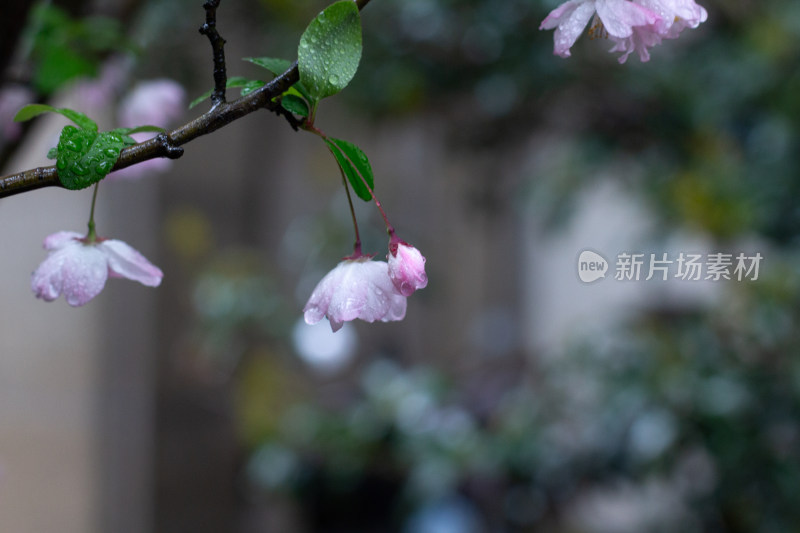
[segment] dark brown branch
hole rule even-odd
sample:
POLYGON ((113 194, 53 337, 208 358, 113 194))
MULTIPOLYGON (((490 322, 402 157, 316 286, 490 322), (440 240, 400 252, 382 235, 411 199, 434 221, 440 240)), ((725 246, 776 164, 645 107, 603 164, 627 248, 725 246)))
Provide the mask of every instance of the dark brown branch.
POLYGON ((225 102, 225 97, 227 81, 224 47, 226 41, 221 37, 216 28, 216 11, 221 0, 207 0, 203 6, 206 12, 206 22, 199 30, 200 33, 207 36, 210 42, 212 49, 214 67, 213 74, 215 87, 211 97, 214 107, 225 102))
MULTIPOLYGON (((260 109, 278 111, 279 104, 272 100, 280 95, 299 80, 299 71, 296 61, 288 70, 275 78, 264 86, 232 102, 223 102, 204 114, 188 123, 168 133, 123 149, 112 171, 128 167, 158 157, 178 158, 183 153, 181 146, 199 137, 213 132, 242 117, 260 109)), ((62 187, 55 166, 32 169, 0 178, 0 198, 50 186, 62 187)), ((367 5, 370 0, 354 0, 360 9, 367 5)))

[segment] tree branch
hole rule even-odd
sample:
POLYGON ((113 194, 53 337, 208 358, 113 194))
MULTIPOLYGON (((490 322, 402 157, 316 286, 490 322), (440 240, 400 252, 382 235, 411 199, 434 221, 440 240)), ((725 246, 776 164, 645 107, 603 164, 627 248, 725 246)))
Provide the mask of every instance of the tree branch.
MULTIPOLYGON (((184 153, 181 146, 199 137, 213 132, 240 118, 260 109, 279 111, 280 104, 272 101, 299 81, 299 71, 297 61, 290 68, 260 88, 231 102, 223 101, 204 114, 188 123, 168 133, 123 149, 111 172, 159 157, 178 158, 184 153)), ((28 170, 0 178, 0 198, 51 186, 62 187, 55 165, 28 170)), ((354 0, 359 9, 363 9, 371 0, 354 0)))
POLYGON ((207 0, 203 6, 206 11, 206 22, 199 30, 200 33, 207 36, 212 47, 213 62, 214 64, 213 74, 215 86, 211 97, 214 107, 225 102, 225 97, 227 81, 224 47, 226 41, 221 37, 216 28, 216 10, 219 6, 220 0, 207 0))

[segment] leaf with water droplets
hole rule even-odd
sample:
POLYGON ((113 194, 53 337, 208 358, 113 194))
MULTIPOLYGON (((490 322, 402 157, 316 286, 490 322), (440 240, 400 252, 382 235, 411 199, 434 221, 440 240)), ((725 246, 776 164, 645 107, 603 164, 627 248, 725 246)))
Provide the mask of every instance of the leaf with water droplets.
POLYGON ((338 93, 351 81, 357 70, 362 50, 361 24, 359 11, 355 3, 349 0, 343 0, 333 4, 320 13, 309 25, 302 35, 298 49, 298 58, 300 81, 308 92, 311 100, 318 100, 338 93))
POLYGON ((45 104, 29 104, 20 109, 14 117, 14 121, 19 122, 24 122, 44 113, 51 112, 60 114, 72 121, 81 128, 94 131, 98 130, 97 124, 91 119, 82 113, 68 108, 58 108, 45 104))
POLYGON ((56 153, 58 176, 61 183, 67 189, 74 190, 86 188, 104 178, 112 169, 125 145, 125 136, 117 132, 98 132, 86 129, 80 129, 73 126, 66 126, 61 133, 56 153))
POLYGON ((370 190, 374 190, 374 175, 369 161, 365 153, 355 145, 343 140, 333 138, 329 138, 325 141, 357 196, 363 200, 369 201, 373 198, 370 190))
MULTIPOLYGON (((275 76, 281 75, 292 67, 292 62, 288 60, 280 58, 264 57, 245 57, 244 60, 252 63, 266 69, 275 76)), ((298 91, 302 97, 309 101, 315 100, 311 96, 308 91, 302 83, 298 81, 291 87, 298 91)))

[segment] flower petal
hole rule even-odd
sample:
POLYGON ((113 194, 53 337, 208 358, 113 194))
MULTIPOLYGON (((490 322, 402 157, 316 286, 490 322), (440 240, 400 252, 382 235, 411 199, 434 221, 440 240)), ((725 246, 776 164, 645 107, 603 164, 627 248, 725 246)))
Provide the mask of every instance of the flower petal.
MULTIPOLYGON (((576 2, 568 2, 555 10, 551 14, 552 15, 567 4, 571 4, 568 8, 564 10, 558 20, 558 24, 554 34, 554 54, 564 57, 570 57, 570 49, 585 28, 595 11, 594 3, 584 0, 576 2)), ((550 15, 544 20, 547 21, 550 17, 550 15)))
POLYGON ((656 14, 642 6, 626 0, 596 0, 596 6, 597 12, 609 36, 621 38, 628 37, 632 34, 634 26, 642 26, 648 24, 653 24, 661 19, 656 14))
POLYGON ((70 231, 61 231, 56 233, 52 234, 45 238, 43 246, 48 251, 60 249, 72 242, 83 239, 85 236, 79 233, 70 231))
POLYGON ((77 242, 74 246, 70 246, 54 253, 49 259, 59 256, 60 268, 61 291, 64 295, 68 304, 72 306, 81 306, 87 303, 101 292, 108 276, 108 269, 105 255, 93 245, 87 245, 77 242))
POLYGON ((139 282, 146 286, 155 287, 160 285, 163 275, 162 271, 151 263, 137 251, 124 242, 115 239, 101 241, 96 247, 106 256, 109 273, 115 277, 122 277, 139 282))

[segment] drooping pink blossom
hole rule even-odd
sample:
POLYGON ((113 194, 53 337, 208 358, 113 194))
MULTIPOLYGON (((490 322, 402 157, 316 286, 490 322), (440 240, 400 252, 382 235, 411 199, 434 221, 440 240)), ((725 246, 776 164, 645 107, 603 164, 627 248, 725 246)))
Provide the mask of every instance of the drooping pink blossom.
POLYGON ((392 235, 387 256, 389 275, 394 285, 403 296, 408 297, 417 290, 427 286, 428 280, 425 270, 426 259, 418 249, 392 235))
POLYGON ((594 15, 598 18, 603 30, 611 38, 624 39, 632 36, 634 27, 643 26, 656 23, 660 18, 657 14, 641 5, 628 0, 568 0, 550 12, 541 24, 540 29, 555 29, 554 36, 554 53, 562 57, 567 57, 571 56, 570 49, 594 15))
POLYGON ((672 39, 677 38, 683 29, 687 28, 696 28, 701 23, 707 20, 707 11, 693 0, 635 0, 640 4, 658 15, 660 20, 655 25, 655 29, 662 37, 672 39))
POLYGON ((47 301, 53 301, 63 293, 68 304, 72 306, 82 306, 99 294, 104 287, 108 277, 120 277, 130 279, 151 287, 159 286, 163 275, 162 271, 152 264, 137 251, 123 241, 111 239, 98 239, 93 242, 87 242, 85 238, 77 232, 61 231, 47 237, 44 241, 44 248, 50 253, 32 275, 31 286, 36 296, 47 301))
POLYGON ((655 23, 634 27, 632 35, 623 38, 608 36, 616 45, 609 51, 614 52, 623 52, 619 59, 619 63, 624 63, 630 53, 636 51, 643 62, 648 61, 650 57, 648 49, 660 43, 663 38, 672 39, 677 38, 684 28, 695 28, 707 19, 707 11, 692 0, 635 0, 640 4, 658 15, 658 19, 655 23))
POLYGON ((356 259, 345 259, 326 275, 317 285, 303 310, 305 322, 312 325, 318 323, 323 317, 327 317, 334 332, 339 330, 344 322, 359 319, 369 322, 379 320, 384 322, 401 320, 405 317, 407 302, 406 298, 398 292, 389 276, 389 268, 387 262, 373 261, 368 257, 363 256, 356 259))

